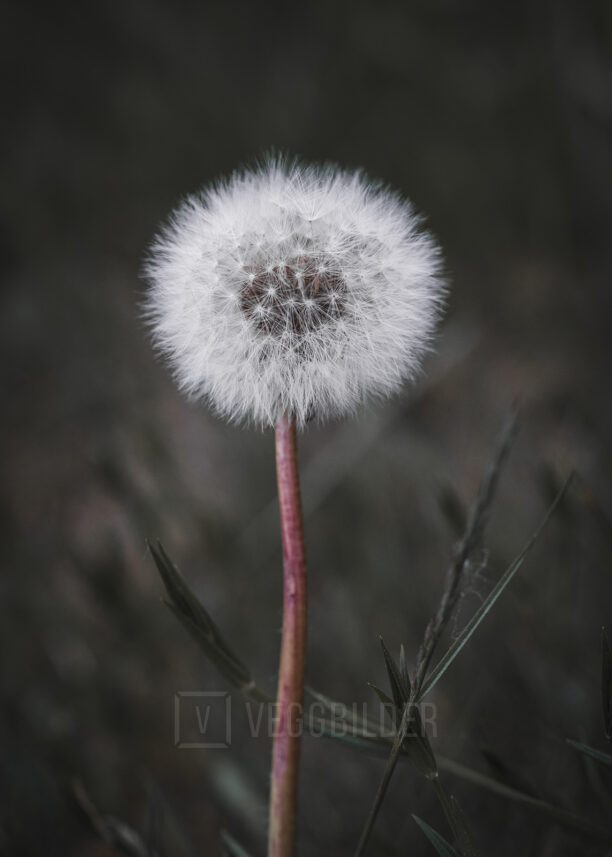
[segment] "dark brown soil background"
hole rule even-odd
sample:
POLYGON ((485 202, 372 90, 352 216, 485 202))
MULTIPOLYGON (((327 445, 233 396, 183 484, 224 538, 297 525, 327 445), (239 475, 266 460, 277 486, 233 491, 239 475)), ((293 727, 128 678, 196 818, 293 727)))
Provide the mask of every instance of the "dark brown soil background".
MULTIPOLYGON (((436 606, 456 534, 445 510, 449 493, 469 504, 492 453, 499 428, 517 395, 522 401, 521 432, 503 478, 487 538, 487 561, 461 606, 455 633, 530 535, 566 474, 577 470, 575 486, 522 571, 434 693, 438 713, 435 751, 603 824, 611 813, 610 773, 587 763, 564 742, 570 736, 605 751, 600 692, 600 628, 612 622, 612 534, 610 356, 612 184, 612 6, 606 2, 431 2, 279 3, 201 2, 3 3, 0 29, 2 104, 0 224, 2 424, 0 631, 0 850, 8 855, 112 855, 74 805, 71 783, 78 779, 98 808, 139 830, 161 823, 166 855, 220 855, 219 830, 227 827, 255 856, 264 852, 270 742, 248 738, 238 696, 233 701, 236 723, 230 750, 186 751, 174 747, 174 693, 227 687, 159 599, 161 586, 144 541, 158 536, 262 686, 274 689, 280 620, 280 575, 271 435, 227 426, 181 398, 151 350, 139 317, 141 259, 160 221, 185 193, 276 146, 304 156, 362 167, 408 194, 444 246, 453 293, 437 349, 416 389, 349 422, 309 430, 302 439, 311 587, 309 679, 316 688, 344 702, 375 702, 366 682, 385 683, 378 634, 396 651, 403 641, 412 663, 427 620, 436 606)), ((309 739, 303 757, 301 855, 351 855, 384 763, 329 740, 309 739)), ((470 819, 483 855, 598 855, 607 851, 551 821, 449 774, 445 780, 470 819)), ((446 832, 440 810, 417 773, 404 765, 398 770, 372 838, 371 855, 434 854, 410 816, 411 812, 446 832)))

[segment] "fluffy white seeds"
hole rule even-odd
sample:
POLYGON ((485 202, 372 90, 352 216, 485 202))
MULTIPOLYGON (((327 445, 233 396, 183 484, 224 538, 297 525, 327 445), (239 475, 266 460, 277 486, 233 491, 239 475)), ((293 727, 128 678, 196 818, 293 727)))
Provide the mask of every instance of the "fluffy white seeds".
POLYGON ((443 296, 438 249, 430 237, 421 231, 409 204, 359 173, 273 161, 258 170, 233 175, 228 181, 187 199, 155 242, 147 266, 148 283, 147 313, 157 346, 168 358, 180 386, 194 397, 205 397, 216 411, 232 419, 271 425, 284 413, 292 415, 300 426, 313 417, 321 419, 346 414, 369 396, 387 396, 414 375, 429 344, 443 296))

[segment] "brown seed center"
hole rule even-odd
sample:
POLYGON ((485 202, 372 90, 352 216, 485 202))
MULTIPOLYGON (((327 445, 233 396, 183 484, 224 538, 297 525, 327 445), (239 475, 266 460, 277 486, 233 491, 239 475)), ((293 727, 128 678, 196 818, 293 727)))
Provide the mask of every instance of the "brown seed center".
POLYGON ((245 316, 262 332, 268 335, 279 336, 287 332, 302 336, 340 318, 344 311, 346 299, 346 284, 340 275, 328 269, 323 260, 304 257, 298 257, 285 263, 263 269, 251 269, 248 273, 249 279, 240 291, 240 307, 245 316))

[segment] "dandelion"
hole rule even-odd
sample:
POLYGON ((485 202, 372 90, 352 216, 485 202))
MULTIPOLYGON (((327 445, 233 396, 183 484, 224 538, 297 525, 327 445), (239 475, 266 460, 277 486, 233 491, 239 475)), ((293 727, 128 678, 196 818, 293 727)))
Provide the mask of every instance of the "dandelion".
POLYGON ((279 717, 273 751, 268 854, 283 857, 293 854, 306 634, 306 569, 300 497, 296 431, 312 419, 321 420, 347 415, 368 398, 389 396, 417 374, 434 332, 444 294, 438 249, 407 201, 360 173, 275 159, 258 169, 242 172, 186 200, 154 243, 146 268, 150 286, 145 309, 156 346, 167 359, 181 388, 194 398, 206 400, 220 416, 276 429, 276 459, 284 564, 283 624, 277 700, 279 717))
POLYGON ((442 297, 438 250, 430 237, 421 230, 409 203, 358 173, 286 163, 276 160, 259 170, 235 174, 231 179, 186 200, 155 243, 146 269, 151 286, 146 307, 157 347, 167 357, 180 387, 195 398, 204 398, 219 413, 235 421, 250 421, 263 426, 274 426, 280 417, 287 414, 300 428, 311 418, 322 420, 350 413, 368 397, 388 396, 416 374, 434 329, 442 297))

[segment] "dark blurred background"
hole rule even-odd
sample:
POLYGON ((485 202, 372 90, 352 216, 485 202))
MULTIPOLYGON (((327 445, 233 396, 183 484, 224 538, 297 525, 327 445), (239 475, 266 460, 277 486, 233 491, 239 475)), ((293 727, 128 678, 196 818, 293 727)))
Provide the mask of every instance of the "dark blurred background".
MULTIPOLYGON (((310 159, 362 167, 408 194, 444 247, 452 290, 448 314, 423 377, 412 391, 351 421, 307 431, 302 446, 311 584, 309 682, 344 702, 373 702, 366 681, 386 683, 377 635, 396 651, 403 641, 411 661, 442 588, 462 506, 471 502, 514 398, 522 399, 521 432, 501 484, 487 538, 488 560, 462 604, 455 634, 535 527, 564 476, 575 468, 575 486, 523 570, 432 696, 438 707, 436 752, 602 824, 610 813, 610 778, 566 745, 567 736, 606 750, 601 713, 599 634, 612 619, 612 493, 608 482, 612 407, 609 392, 612 189, 612 6, 609 2, 445 0, 298 4, 221 2, 2 3, 0 38, 3 94, 0 224, 2 421, 0 847, 6 855, 111 855, 73 798, 76 780, 95 806, 139 831, 161 824, 167 854, 220 854, 219 830, 226 827, 256 856, 264 851, 270 743, 248 738, 235 697, 236 727, 231 750, 189 751, 174 748, 174 693, 227 687, 159 599, 161 586, 144 541, 158 536, 261 684, 273 691, 279 641, 281 584, 271 434, 228 427, 181 397, 153 355, 139 316, 141 259, 159 223, 184 194, 277 146, 310 159)), ((302 780, 301 855, 351 855, 384 763, 333 741, 310 739, 305 753, 302 780)), ((469 817, 483 855, 582 855, 610 853, 604 846, 449 773, 444 780, 469 817)), ((374 833, 372 855, 432 854, 410 812, 444 832, 444 818, 417 772, 399 768, 374 833)))

